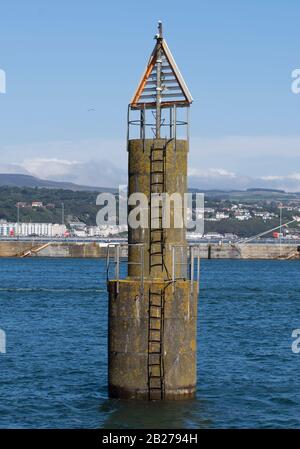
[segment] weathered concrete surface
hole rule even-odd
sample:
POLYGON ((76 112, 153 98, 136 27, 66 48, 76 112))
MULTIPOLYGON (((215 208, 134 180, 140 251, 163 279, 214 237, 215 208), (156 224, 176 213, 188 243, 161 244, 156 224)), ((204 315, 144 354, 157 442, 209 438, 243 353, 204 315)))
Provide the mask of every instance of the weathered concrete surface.
MULTIPOLYGON (((223 244, 223 245, 203 243, 199 245, 200 251, 200 258, 205 259, 209 258, 216 259, 278 259, 280 256, 287 257, 297 251, 297 244, 282 244, 280 249, 280 244, 242 244, 238 245, 230 244, 223 244)), ((97 258, 106 257, 106 248, 96 242, 90 243, 79 242, 77 243, 63 243, 52 243, 46 248, 37 253, 32 255, 32 257, 72 257, 85 258, 83 257, 97 258)), ((29 242, 4 241, 0 242, 0 257, 16 257, 25 251, 37 246, 37 244, 29 242)), ((125 257, 128 255, 126 250, 121 254, 125 257)))
POLYGON ((272 259, 285 258, 297 252, 298 244, 253 244, 249 243, 241 244, 231 244, 228 243, 224 244, 199 244, 200 252, 200 257, 204 259, 212 258, 210 259, 272 259))
POLYGON ((197 314, 197 296, 196 282, 192 294, 190 281, 176 281, 174 293, 171 285, 162 281, 148 280, 144 282, 144 292, 140 282, 128 279, 120 281, 118 295, 116 281, 110 281, 109 286, 109 392, 112 397, 116 397, 132 399, 148 399, 149 390, 147 365, 148 361, 149 305, 149 288, 166 288, 165 295, 163 341, 164 391, 164 399, 182 399, 194 396, 196 385, 196 336, 197 314))
POLYGON ((7 241, 1 242, 0 240, 0 257, 16 257, 17 255, 22 253, 27 250, 31 249, 34 245, 33 243, 29 242, 21 242, 23 241, 17 242, 18 241, 8 242, 7 241))
MULTIPOLYGON (((106 256, 106 248, 96 242, 90 243, 81 242, 73 243, 57 243, 55 242, 35 254, 32 254, 32 257, 74 257, 83 258, 85 257, 98 258, 106 256)), ((22 255, 27 250, 35 248, 42 245, 43 243, 18 241, 0 241, 0 257, 17 257, 22 255)))
MULTIPOLYGON (((172 245, 179 245, 183 247, 187 245, 186 238, 186 230, 184 226, 180 228, 174 226, 174 215, 181 218, 183 224, 184 214, 184 195, 187 191, 187 169, 188 141, 178 139, 176 142, 176 149, 173 140, 167 145, 165 153, 165 190, 170 196, 174 194, 180 194, 179 200, 170 202, 170 224, 164 233, 164 240, 166 248, 164 256, 164 264, 165 268, 162 273, 160 267, 151 267, 151 272, 153 276, 165 277, 172 269, 172 253, 171 249, 172 245)), ((147 197, 148 201, 147 208, 144 212, 148 217, 148 228, 129 229, 128 240, 129 244, 144 244, 144 267, 145 273, 149 273, 150 226, 150 215, 148 207, 150 203, 150 193, 151 177, 150 170, 151 148, 153 145, 153 139, 133 139, 128 141, 128 191, 129 195, 141 192, 147 197)), ((140 263, 140 254, 137 248, 130 246, 129 251, 129 257, 132 262, 140 263)), ((140 265, 133 264, 129 266, 129 276, 140 276, 140 265)), ((165 139, 157 139, 155 142, 155 148, 162 148, 166 142, 165 139)), ((152 181, 159 183, 162 179, 160 174, 152 174, 152 181)), ((159 244, 156 245, 152 243, 152 252, 159 251, 159 244)), ((159 163, 154 163, 153 170, 159 170, 159 163)), ((157 262, 159 262, 161 256, 157 256, 157 262)), ((180 269, 179 263, 175 269, 180 269)), ((159 230, 156 237, 159 237, 159 230)))

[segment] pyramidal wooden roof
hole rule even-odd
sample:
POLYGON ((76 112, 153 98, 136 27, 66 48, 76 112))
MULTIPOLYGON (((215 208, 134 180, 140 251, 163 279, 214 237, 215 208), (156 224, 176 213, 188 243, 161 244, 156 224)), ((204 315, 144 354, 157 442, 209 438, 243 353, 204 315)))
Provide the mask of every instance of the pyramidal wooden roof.
POLYGON ((192 103, 193 99, 166 42, 160 33, 156 37, 157 41, 146 68, 137 89, 132 98, 130 104, 131 108, 141 109, 144 108, 155 108, 156 104, 157 86, 157 73, 158 57, 160 56, 159 61, 161 69, 160 71, 161 75, 160 104, 161 107, 170 107, 174 105, 183 106, 188 106, 192 103))

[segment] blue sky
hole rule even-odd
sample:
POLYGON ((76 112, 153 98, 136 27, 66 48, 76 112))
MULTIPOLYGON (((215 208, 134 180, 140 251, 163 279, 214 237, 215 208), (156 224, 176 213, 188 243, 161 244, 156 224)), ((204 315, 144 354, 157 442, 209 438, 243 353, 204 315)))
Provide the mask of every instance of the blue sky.
POLYGON ((0 94, 0 140, 1 160, 0 171, 22 171, 53 179, 65 179, 97 185, 110 184, 126 179, 126 108, 153 47, 157 20, 163 20, 165 37, 195 100, 191 109, 192 136, 190 156, 191 182, 200 186, 246 186, 256 184, 300 190, 300 96, 291 93, 291 72, 300 66, 300 3, 296 0, 251 0, 158 1, 144 2, 138 1, 54 0, 50 1, 34 0, 11 0, 0 5, 0 69, 5 70, 7 78, 7 94, 0 94))

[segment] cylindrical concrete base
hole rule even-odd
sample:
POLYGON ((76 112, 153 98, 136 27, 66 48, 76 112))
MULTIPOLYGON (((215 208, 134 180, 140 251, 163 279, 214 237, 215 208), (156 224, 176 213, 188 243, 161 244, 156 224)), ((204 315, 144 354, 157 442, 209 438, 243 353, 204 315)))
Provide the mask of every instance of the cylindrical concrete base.
POLYGON ((149 296, 154 289, 164 291, 163 328, 161 335, 162 345, 161 356, 162 397, 156 399, 181 399, 190 398, 195 395, 196 381, 196 333, 197 311, 197 284, 182 280, 178 281, 174 284, 161 280, 144 280, 143 290, 141 282, 128 279, 119 282, 117 287, 117 281, 109 281, 109 393, 111 397, 134 399, 151 399, 149 392, 150 387, 149 380, 149 370, 156 375, 154 368, 149 367, 155 350, 155 343, 148 343, 151 338, 149 322, 149 296))

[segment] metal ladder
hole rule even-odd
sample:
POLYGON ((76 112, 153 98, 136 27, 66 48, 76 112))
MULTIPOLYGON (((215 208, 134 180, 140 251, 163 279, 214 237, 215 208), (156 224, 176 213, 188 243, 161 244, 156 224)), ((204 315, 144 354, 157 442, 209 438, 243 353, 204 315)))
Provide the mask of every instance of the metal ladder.
POLYGON ((158 288, 155 292, 155 285, 151 285, 149 292, 149 307, 148 342, 148 396, 149 400, 160 400, 164 398, 164 377, 163 354, 163 343, 164 321, 165 288, 158 288))
POLYGON ((151 147, 150 160, 150 234, 149 257, 149 269, 151 274, 151 268, 156 267, 160 267, 163 272, 164 266, 164 252, 165 238, 163 226, 163 208, 161 200, 156 208, 153 205, 153 194, 162 195, 166 190, 165 176, 166 164, 166 149, 167 145, 166 143, 161 147, 157 146, 153 143, 151 147))

